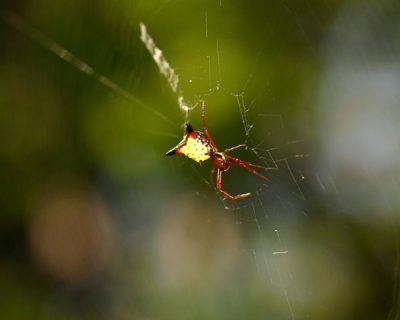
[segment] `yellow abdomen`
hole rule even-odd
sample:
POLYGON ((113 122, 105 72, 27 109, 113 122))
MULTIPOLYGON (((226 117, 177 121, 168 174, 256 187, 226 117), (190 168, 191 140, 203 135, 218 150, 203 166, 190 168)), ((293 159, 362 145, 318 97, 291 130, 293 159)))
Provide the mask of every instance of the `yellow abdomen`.
POLYGON ((201 162, 206 160, 210 158, 210 155, 209 144, 202 139, 202 134, 201 134, 196 137, 193 137, 189 136, 187 140, 185 145, 180 148, 180 153, 197 162, 201 162))

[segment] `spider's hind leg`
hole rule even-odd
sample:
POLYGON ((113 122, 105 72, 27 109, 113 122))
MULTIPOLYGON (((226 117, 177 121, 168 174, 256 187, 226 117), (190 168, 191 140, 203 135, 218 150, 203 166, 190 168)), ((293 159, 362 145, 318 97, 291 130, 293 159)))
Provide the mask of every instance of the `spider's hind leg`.
POLYGON ((214 184, 214 180, 215 166, 213 166, 212 170, 211 168, 210 179, 211 183, 214 184))
POLYGON ((224 198, 228 198, 232 200, 242 199, 251 195, 251 193, 240 194, 238 195, 233 196, 229 194, 222 189, 222 173, 223 171, 219 169, 217 169, 217 177, 216 184, 217 190, 221 193, 224 198))

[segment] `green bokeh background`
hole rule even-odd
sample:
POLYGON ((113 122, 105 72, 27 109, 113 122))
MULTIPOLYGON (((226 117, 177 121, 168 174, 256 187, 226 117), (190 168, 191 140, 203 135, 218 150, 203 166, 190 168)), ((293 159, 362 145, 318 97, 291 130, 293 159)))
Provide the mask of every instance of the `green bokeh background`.
MULTIPOLYGON (((388 97, 383 88, 400 86, 398 77, 383 83, 382 90, 358 93, 357 80, 345 87, 329 81, 333 68, 344 79, 363 79, 363 71, 374 81, 374 65, 399 66, 399 6, 396 1, 331 1, 325 0, 273 1, 94 1, 63 1, 34 0, 5 2, 0 7, 0 201, 0 319, 398 319, 399 235, 398 225, 399 151, 395 146, 392 157, 374 150, 382 140, 360 139, 371 143, 370 157, 381 159, 377 167, 356 167, 329 155, 335 137, 348 128, 358 128, 360 112, 351 105, 329 111, 329 102, 348 94, 356 106, 362 97, 388 97), (272 167, 267 184, 243 170, 234 169, 224 176, 224 188, 232 193, 253 192, 252 198, 237 202, 223 201, 208 180, 210 164, 199 165, 181 157, 165 158, 163 154, 181 139, 185 118, 173 93, 139 38, 139 21, 143 23, 180 78, 181 91, 194 108, 189 120, 196 129, 201 127, 199 99, 207 100, 208 128, 221 149, 246 142, 253 150, 237 150, 236 156, 272 167), (125 97, 53 54, 49 43, 43 44, 43 34, 128 92, 133 98, 125 97), (247 107, 246 119, 253 125, 250 136, 245 134, 241 112, 247 107), (362 33, 360 44, 348 35, 362 33)), ((381 129, 385 129, 385 103, 375 106, 382 109, 381 129)), ((352 159, 364 160, 364 154, 356 154, 352 159)), ((397 133, 387 136, 389 140, 399 138, 397 133)))

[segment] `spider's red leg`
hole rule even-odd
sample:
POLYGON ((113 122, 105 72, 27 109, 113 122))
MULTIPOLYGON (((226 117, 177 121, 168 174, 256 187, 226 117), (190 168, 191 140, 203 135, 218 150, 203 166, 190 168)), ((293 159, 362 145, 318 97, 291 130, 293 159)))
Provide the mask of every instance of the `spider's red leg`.
POLYGON ((210 176, 210 180, 212 184, 214 183, 214 179, 213 178, 215 171, 215 166, 213 166, 211 170, 210 176))
POLYGON ((251 195, 251 193, 241 194, 234 196, 233 196, 222 190, 222 170, 221 170, 217 168, 217 175, 216 186, 218 191, 222 194, 224 198, 228 198, 232 200, 235 200, 247 197, 247 196, 251 195))
POLYGON ((213 147, 215 152, 218 152, 217 147, 210 134, 207 129, 206 122, 205 105, 205 101, 202 101, 202 110, 203 128, 204 134, 206 135, 213 147))
POLYGON ((236 146, 235 146, 224 150, 224 153, 227 153, 239 148, 247 146, 245 144, 241 144, 236 146))
POLYGON ((263 168, 265 169, 266 167, 261 166, 246 162, 236 158, 230 156, 226 156, 226 158, 229 162, 234 164, 238 166, 240 166, 244 168, 250 172, 256 175, 265 180, 267 180, 269 179, 265 176, 259 173, 250 167, 263 168))
POLYGON ((244 160, 240 160, 241 162, 250 167, 258 168, 263 169, 267 169, 269 168, 261 165, 259 165, 255 164, 243 161, 244 160))
POLYGON ((255 164, 241 160, 237 158, 236 158, 226 155, 227 159, 228 158, 234 162, 234 160, 240 161, 243 164, 249 167, 251 167, 263 169, 268 169, 269 167, 264 166, 255 164))

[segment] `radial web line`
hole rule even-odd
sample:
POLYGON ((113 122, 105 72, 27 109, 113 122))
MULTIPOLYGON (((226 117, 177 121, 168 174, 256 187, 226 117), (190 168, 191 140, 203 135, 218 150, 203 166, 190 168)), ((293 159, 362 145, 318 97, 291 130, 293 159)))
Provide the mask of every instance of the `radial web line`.
POLYGON ((158 111, 148 106, 130 93, 105 76, 99 73, 91 66, 57 43, 29 24, 22 18, 18 15, 12 12, 10 12, 0 15, 0 19, 10 26, 19 31, 57 56, 61 59, 97 81, 123 97, 146 109, 165 121, 171 122, 167 117, 158 111))

